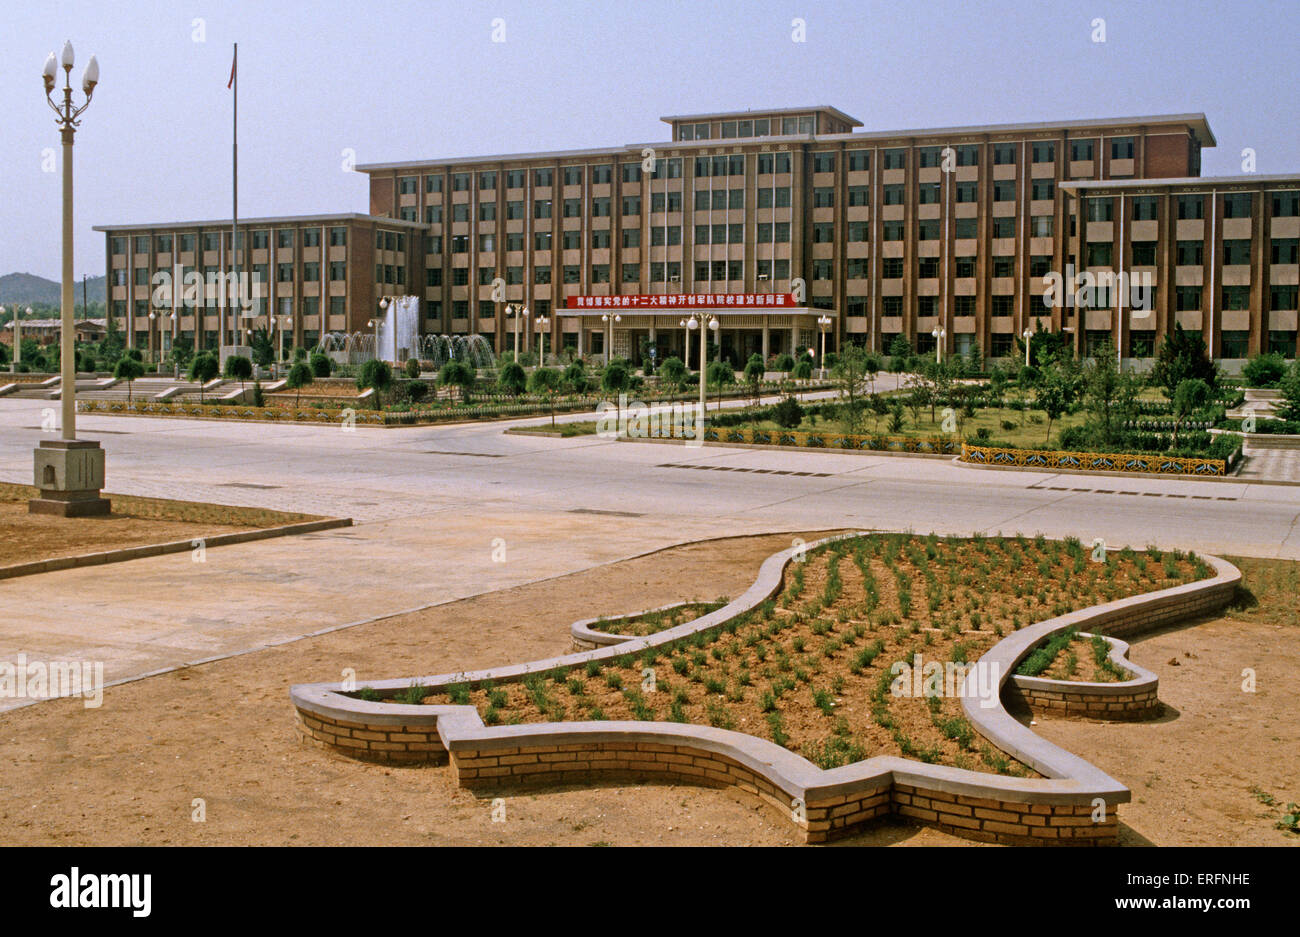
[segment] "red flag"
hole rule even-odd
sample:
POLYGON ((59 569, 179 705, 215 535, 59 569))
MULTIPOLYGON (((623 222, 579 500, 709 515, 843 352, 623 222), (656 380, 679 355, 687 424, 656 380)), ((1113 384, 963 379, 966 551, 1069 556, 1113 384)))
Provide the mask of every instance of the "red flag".
POLYGON ((232 60, 232 67, 229 81, 227 86, 229 90, 232 87, 236 74, 237 59, 237 55, 232 60))

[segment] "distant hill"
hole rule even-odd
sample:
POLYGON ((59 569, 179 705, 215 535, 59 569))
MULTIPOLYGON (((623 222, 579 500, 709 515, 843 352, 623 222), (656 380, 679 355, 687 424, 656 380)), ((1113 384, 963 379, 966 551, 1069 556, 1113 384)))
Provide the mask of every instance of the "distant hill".
MULTIPOLYGON (((58 305, 60 301, 60 286, 58 282, 28 273, 12 273, 0 277, 0 304, 13 302, 37 304, 58 305)), ((87 278, 86 283, 86 298, 92 303, 105 301, 105 276, 87 278)), ((75 301, 79 306, 82 301, 82 284, 78 279, 75 292, 75 301)))

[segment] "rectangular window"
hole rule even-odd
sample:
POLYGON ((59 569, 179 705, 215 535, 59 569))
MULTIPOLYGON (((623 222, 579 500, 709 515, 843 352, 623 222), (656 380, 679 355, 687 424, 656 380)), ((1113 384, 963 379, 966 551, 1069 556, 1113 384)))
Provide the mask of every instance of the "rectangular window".
POLYGON ((993 219, 993 229, 992 236, 995 238, 1015 238, 1015 217, 1001 217, 993 219))
POLYGON ((955 238, 961 240, 977 238, 978 232, 978 221, 974 218, 962 218, 955 221, 955 238))
POLYGON ((1032 237, 1052 237, 1054 229, 1054 220, 1053 216, 1034 216, 1030 218, 1031 228, 1030 233, 1032 237))
POLYGON ((829 208, 834 207, 834 189, 831 187, 819 187, 813 189, 813 208, 829 208))
POLYGON ((562 216, 566 218, 573 217, 580 217, 582 213, 581 208, 581 198, 567 198, 563 200, 562 209, 562 216))
POLYGON ((534 218, 539 219, 547 219, 552 217, 552 200, 548 199, 534 200, 534 218))
POLYGON ((933 168, 939 166, 942 158, 942 147, 932 146, 928 146, 918 148, 918 163, 920 168, 933 168))
POLYGON ((624 196, 622 199, 622 214, 624 217, 637 215, 641 214, 641 196, 624 196))
POLYGON ((1032 163, 1047 163, 1054 162, 1055 158, 1055 145, 1054 141, 1039 141, 1031 144, 1032 163))
POLYGON ((496 202, 481 202, 479 205, 479 221, 492 221, 496 219, 496 202))
POLYGON ((813 154, 813 173, 834 172, 835 168, 835 154, 827 152, 818 152, 813 154))
POLYGON ((526 173, 522 170, 510 170, 505 173, 505 183, 507 189, 518 189, 524 187, 526 179, 526 173))
POLYGON ((452 192, 468 191, 470 184, 470 174, 465 172, 461 172, 452 174, 452 192))
POLYGON ((1113 245, 1109 242, 1099 242, 1087 244, 1087 262, 1088 266, 1111 266, 1112 262, 1113 245))
POLYGON ((1015 201, 1015 190, 1016 186, 1015 181, 1003 181, 995 182, 994 186, 993 199, 996 202, 1015 201))
POLYGON ((899 279, 903 277, 904 271, 904 263, 902 258, 884 258, 881 263, 882 275, 882 279, 899 279))
POLYGON ((507 233, 506 238, 506 250, 511 252, 524 251, 524 235, 521 233, 507 233))
POLYGON ((565 265, 563 268, 563 282, 566 284, 576 284, 580 282, 580 267, 577 265, 565 265))
POLYGON ((592 167, 592 183, 595 185, 604 184, 608 184, 612 182, 613 168, 612 164, 601 164, 592 167))
POLYGON ((972 256, 964 256, 955 258, 955 276, 958 278, 974 278, 976 271, 976 258, 972 256))
POLYGON ((292 248, 294 245, 294 230, 281 230, 277 232, 277 246, 281 248, 292 248))
POLYGON ((1276 192, 1272 194, 1272 213, 1274 217, 1295 217, 1300 214, 1300 192, 1289 191, 1291 192, 1276 192))
POLYGON ((435 267, 426 269, 426 286, 431 287, 439 287, 442 283, 442 269, 435 267))
POLYGON ((453 222, 469 222, 469 203, 457 203, 452 205, 452 214, 453 222))
POLYGON ((888 241, 903 241, 905 230, 903 221, 888 221, 883 223, 883 240, 888 241))
POLYGON ((624 183, 633 183, 640 182, 642 177, 642 172, 640 163, 636 162, 630 162, 621 164, 621 178, 624 183))
POLYGON ((490 234, 480 234, 478 239, 479 249, 480 253, 495 252, 495 235, 490 234))
POLYGON ((426 193, 441 193, 443 189, 443 177, 440 175, 427 175, 425 178, 426 193))
POLYGON ((1111 159, 1133 159, 1135 151, 1135 143, 1134 138, 1130 137, 1113 138, 1110 143, 1111 159))
POLYGON ((430 225, 437 224, 441 224, 443 219, 443 210, 441 205, 431 205, 426 207, 425 212, 425 223, 430 225))
POLYGON ((991 297, 991 314, 996 317, 1008 317, 1014 314, 1014 296, 1008 295, 995 295, 991 297))
POLYGON ((1204 197, 1199 195, 1190 195, 1186 196, 1179 196, 1177 200, 1177 216, 1179 220, 1196 219, 1204 218, 1204 197))
POLYGON ((901 296, 882 297, 882 316, 891 317, 901 316, 903 311, 903 301, 901 296))
POLYGON ((828 280, 832 279, 832 270, 833 262, 828 259, 818 259, 813 261, 812 268, 812 279, 817 280, 828 280))
POLYGON ((1222 308, 1228 310, 1244 310, 1249 308, 1250 286, 1225 286, 1222 291, 1222 308))
POLYGON ((1179 286, 1175 288, 1176 311, 1192 311, 1201 309, 1201 286, 1179 286))
POLYGON ((938 204, 940 200, 941 188, 941 184, 937 182, 932 183, 922 183, 918 184, 918 200, 919 204, 938 204))
POLYGON ((833 241, 833 237, 834 224, 830 222, 824 223, 816 223, 812 225, 813 243, 829 243, 833 241))
POLYGON ((922 257, 918 259, 918 278, 923 279, 929 279, 938 277, 939 273, 939 259, 936 257, 922 257))
POLYGON ((1052 257, 1044 255, 1035 255, 1030 257, 1030 277, 1039 278, 1046 276, 1050 273, 1052 262, 1052 257))
POLYGON ((410 194, 415 194, 417 190, 417 178, 413 176, 408 177, 403 177, 399 178, 399 194, 405 195, 410 194))
POLYGON ((1158 200, 1155 196, 1142 196, 1132 198, 1132 220, 1156 220, 1158 200))
POLYGON ((1300 245, 1300 239, 1293 238, 1287 239, 1273 238, 1270 243, 1270 263, 1275 264, 1296 264, 1298 260, 1298 245, 1300 245))
POLYGON ((901 184, 891 184, 883 186, 883 201, 885 206, 894 205, 900 205, 904 203, 905 195, 905 186, 901 184))
POLYGON ((454 267, 452 270, 452 285, 457 286, 464 286, 468 284, 468 268, 462 267, 454 267))
POLYGON ((426 241, 427 253, 431 255, 442 253, 442 247, 443 239, 441 235, 432 235, 427 237, 426 241))
POLYGON ((845 153, 848 172, 862 171, 867 171, 870 167, 870 151, 866 150, 850 150, 845 153))
POLYGON ((550 187, 553 183, 553 170, 549 168, 543 169, 534 169, 534 185, 537 187, 550 187))
POLYGON ((1046 180, 1034 180, 1031 185, 1031 200, 1050 200, 1054 198, 1054 182, 1050 179, 1046 180))
POLYGON ((1181 266, 1200 266, 1203 261, 1203 242, 1198 240, 1176 241, 1176 265, 1181 266))
POLYGON ((848 279, 864 279, 868 277, 869 273, 869 261, 865 258, 851 258, 847 260, 846 269, 846 275, 848 279))
POLYGON ((1012 277, 1014 272, 1014 261, 1012 257, 1004 256, 997 256, 992 259, 992 276, 999 278, 1012 277))
POLYGON ((1223 358, 1243 359, 1248 357, 1249 341, 1249 331, 1222 331, 1221 336, 1221 353, 1223 358))
POLYGON ((1131 246, 1132 258, 1130 263, 1134 266, 1154 266, 1156 262, 1156 241, 1134 241, 1131 246))
POLYGON ((898 148, 885 150, 883 155, 884 159, 883 164, 883 168, 887 170, 894 169, 905 169, 907 160, 907 149, 898 148))
POLYGON ((1093 198, 1087 200, 1087 217, 1090 222, 1107 222, 1113 220, 1114 198, 1093 198))
POLYGON ((551 267, 548 265, 539 265, 534 268, 534 283, 540 285, 551 284, 551 267))
POLYGON ((331 246, 344 246, 347 242, 347 231, 346 227, 332 227, 329 231, 329 242, 331 246))
POLYGON ((1270 311, 1297 310, 1297 285, 1272 285, 1270 289, 1270 311))
POLYGON ((1249 218, 1251 214, 1251 204, 1252 196, 1248 193, 1229 193, 1224 196, 1223 213, 1223 218, 1249 218))
POLYGON ((1016 164, 1016 145, 1009 143, 1000 143, 993 146, 993 161, 995 165, 1012 165, 1016 164))
POLYGON ((567 230, 562 233, 562 250, 574 250, 581 248, 581 232, 576 230, 567 230))
POLYGON ((758 175, 790 173, 791 169, 790 155, 786 153, 778 153, 774 154, 758 154, 758 175))
POLYGON ((592 198, 592 217, 609 217, 611 208, 611 199, 608 197, 592 198))
POLYGON ((1296 353, 1297 332, 1293 331, 1272 331, 1268 332, 1268 351, 1273 354, 1279 354, 1288 359, 1295 359, 1296 353))
POLYGON ((864 221, 849 221, 847 227, 847 240, 850 242, 866 242, 869 238, 869 223, 864 221))
POLYGON ((1090 140, 1075 140, 1070 143, 1071 149, 1071 161, 1091 161, 1093 158, 1093 151, 1094 141, 1090 140))
POLYGON ((1224 265, 1245 265, 1250 263, 1250 251, 1251 243, 1249 239, 1223 240, 1222 261, 1224 265))
POLYGON ((596 229, 591 232, 591 245, 592 249, 602 249, 609 248, 611 244, 611 233, 609 229, 596 229))

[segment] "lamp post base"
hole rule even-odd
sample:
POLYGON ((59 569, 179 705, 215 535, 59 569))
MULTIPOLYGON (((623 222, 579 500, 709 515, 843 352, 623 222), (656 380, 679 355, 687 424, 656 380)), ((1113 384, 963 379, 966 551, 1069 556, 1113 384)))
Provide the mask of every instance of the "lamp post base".
POLYGON ((111 512, 111 501, 101 497, 105 474, 105 454, 96 440, 43 440, 34 452, 34 483, 40 490, 40 497, 29 501, 29 513, 71 517, 105 516, 111 512))

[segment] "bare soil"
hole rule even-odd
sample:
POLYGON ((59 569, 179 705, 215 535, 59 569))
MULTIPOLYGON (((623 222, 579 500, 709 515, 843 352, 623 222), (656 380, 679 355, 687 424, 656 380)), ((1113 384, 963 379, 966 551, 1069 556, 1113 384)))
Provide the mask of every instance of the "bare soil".
MULTIPOLYGON (((364 764, 297 742, 288 690, 292 683, 340 680, 343 668, 355 668, 359 680, 450 672, 566 653, 572 620, 742 591, 751 584, 762 560, 791 544, 793 534, 724 540, 681 547, 547 581, 468 599, 106 690, 103 707, 89 710, 72 700, 56 700, 0 714, 0 736, 8 761, 0 780, 0 844, 638 845, 777 845, 795 842, 789 821, 742 794, 663 785, 558 788, 505 798, 506 822, 492 823, 492 800, 456 788, 447 767, 400 769, 364 764), (204 803, 204 822, 195 821, 196 798, 204 803)), ((1261 605, 1134 644, 1136 659, 1161 675, 1161 693, 1175 707, 1169 720, 1154 723, 1108 724, 1078 720, 1046 721, 1037 730, 1093 762, 1134 789, 1135 802, 1121 808, 1121 840, 1128 843, 1296 842, 1273 828, 1277 814, 1249 791, 1257 786, 1284 803, 1297 797, 1300 703, 1289 676, 1300 666, 1300 583, 1293 562, 1240 562, 1261 605), (1258 693, 1240 693, 1240 671, 1246 665, 1259 669, 1258 693), (1175 653, 1184 663, 1175 669, 1164 664, 1175 653)), ((904 821, 886 821, 841 843, 847 845, 972 845, 967 841, 904 821)), ((827 532, 802 532, 807 542, 827 532)))
POLYGON ((137 546, 195 539, 316 519, 312 516, 261 509, 106 494, 112 503, 112 513, 106 517, 68 518, 28 513, 28 499, 38 496, 37 488, 0 482, 0 567, 137 546))

